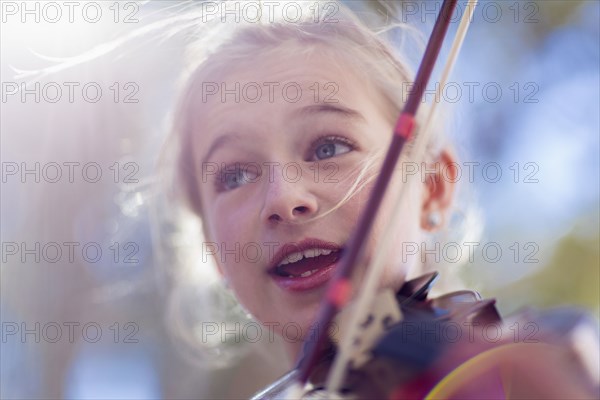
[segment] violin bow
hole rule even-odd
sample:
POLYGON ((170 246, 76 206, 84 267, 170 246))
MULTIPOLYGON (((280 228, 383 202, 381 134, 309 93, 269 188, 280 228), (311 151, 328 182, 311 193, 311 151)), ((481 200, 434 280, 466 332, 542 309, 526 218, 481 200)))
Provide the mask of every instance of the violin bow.
POLYGON ((395 125, 393 138, 385 158, 382 168, 357 227, 350 239, 340 260, 340 265, 328 287, 324 301, 319 310, 315 335, 309 335, 304 344, 305 354, 297 364, 299 372, 296 390, 304 387, 320 357, 333 317, 349 302, 352 288, 351 281, 352 271, 364 252, 364 245, 370 232, 378 210, 381 204, 393 172, 405 143, 409 141, 416 127, 415 117, 448 29, 452 15, 458 0, 444 0, 415 79, 414 90, 410 92, 406 104, 395 125))
MULTIPOLYGON (((392 244, 392 240, 384 240, 375 253, 375 258, 367 270, 365 282, 360 288, 356 301, 356 309, 349 319, 348 327, 341 338, 336 356, 326 383, 326 389, 328 393, 335 393, 339 390, 346 371, 346 366, 350 358, 351 348, 354 337, 358 334, 360 325, 371 308, 380 278, 383 272, 386 260, 392 244)), ((441 76, 440 84, 436 90, 435 100, 439 98, 439 94, 444 88, 453 69, 472 19, 478 0, 469 0, 456 33, 452 46, 441 76)), ((413 156, 415 160, 423 160, 428 139, 431 134, 431 127, 436 116, 438 102, 434 100, 426 121, 415 140, 415 144, 413 148, 413 156)), ((398 192, 393 202, 395 206, 391 217, 385 227, 383 237, 388 238, 392 236, 393 222, 399 219, 401 207, 407 199, 406 195, 407 191, 402 187, 398 192)))

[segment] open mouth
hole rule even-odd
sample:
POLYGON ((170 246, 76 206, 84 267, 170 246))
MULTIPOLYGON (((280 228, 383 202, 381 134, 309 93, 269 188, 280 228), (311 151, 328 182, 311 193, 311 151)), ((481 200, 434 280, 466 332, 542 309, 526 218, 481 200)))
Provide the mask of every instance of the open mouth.
POLYGON ((279 287, 287 291, 297 292, 310 290, 325 285, 332 277, 344 250, 338 246, 326 245, 322 242, 318 243, 311 243, 311 247, 307 247, 306 241, 302 246, 303 250, 298 250, 279 255, 274 266, 269 269, 268 273, 279 287))
POLYGON ((289 255, 277 266, 273 269, 273 273, 279 276, 289 278, 303 278, 311 276, 320 270, 333 264, 341 257, 341 250, 319 249, 310 249, 303 252, 297 252, 289 255))

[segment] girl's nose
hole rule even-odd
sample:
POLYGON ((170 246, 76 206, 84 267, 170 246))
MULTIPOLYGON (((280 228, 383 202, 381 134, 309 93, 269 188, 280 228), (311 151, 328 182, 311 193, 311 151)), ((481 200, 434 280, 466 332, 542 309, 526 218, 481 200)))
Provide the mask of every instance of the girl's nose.
POLYGON ((280 175, 276 176, 268 182, 266 184, 265 202, 261 214, 261 219, 267 223, 289 223, 300 222, 314 216, 318 209, 318 203, 315 195, 309 191, 302 179, 298 181, 291 181, 280 175))

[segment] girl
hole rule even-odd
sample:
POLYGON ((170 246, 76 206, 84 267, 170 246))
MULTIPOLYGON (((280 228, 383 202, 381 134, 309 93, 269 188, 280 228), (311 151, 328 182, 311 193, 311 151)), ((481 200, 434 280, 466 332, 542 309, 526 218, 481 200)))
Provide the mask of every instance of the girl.
MULTIPOLYGON (((392 50, 355 17, 336 3, 336 13, 315 23, 308 9, 303 10, 308 20, 295 23, 281 21, 240 27, 192 73, 185 87, 176 117, 175 135, 178 142, 178 175, 187 203, 202 220, 208 249, 215 255, 219 272, 245 308, 259 321, 272 324, 279 334, 289 323, 298 324, 302 333, 307 334, 328 283, 335 270, 337 261, 362 212, 384 155, 389 145, 394 124, 402 108, 407 83, 413 79, 408 66, 395 57, 392 50)), ((450 213, 455 191, 453 168, 455 158, 441 131, 428 144, 428 158, 418 170, 437 171, 409 184, 410 199, 403 207, 401 219, 395 223, 394 243, 423 243, 426 235, 443 228, 450 213), (442 179, 441 170, 452 172, 442 179)), ((421 269, 419 256, 391 258, 380 287, 398 290, 408 276, 421 269)), ((393 205, 388 196, 369 239, 366 259, 371 259, 381 238, 381 232, 393 205)), ((388 193, 394 193, 409 180, 400 165, 388 193)), ((290 356, 296 358, 302 341, 287 343, 290 356)), ((363 270, 355 275, 358 283, 363 270)))

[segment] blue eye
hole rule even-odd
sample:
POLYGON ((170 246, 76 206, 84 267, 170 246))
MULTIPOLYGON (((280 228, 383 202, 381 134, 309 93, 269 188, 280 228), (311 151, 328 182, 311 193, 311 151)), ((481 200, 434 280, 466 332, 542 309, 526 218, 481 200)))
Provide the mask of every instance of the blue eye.
POLYGON ((330 158, 344 154, 349 152, 353 150, 354 146, 347 139, 339 137, 327 137, 320 140, 325 141, 325 142, 318 145, 314 148, 314 153, 316 160, 321 160, 330 158))
POLYGON ((255 182, 259 175, 258 171, 254 171, 253 169, 237 165, 235 167, 222 170, 216 178, 216 183, 219 190, 223 191, 232 190, 246 184, 255 182))

